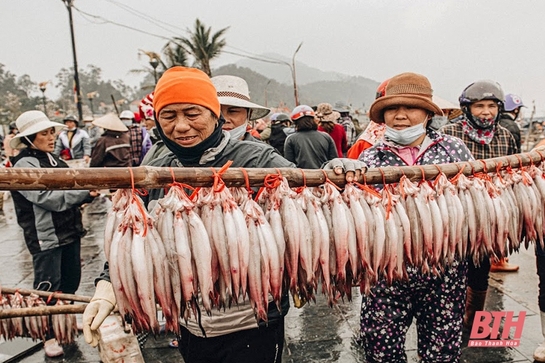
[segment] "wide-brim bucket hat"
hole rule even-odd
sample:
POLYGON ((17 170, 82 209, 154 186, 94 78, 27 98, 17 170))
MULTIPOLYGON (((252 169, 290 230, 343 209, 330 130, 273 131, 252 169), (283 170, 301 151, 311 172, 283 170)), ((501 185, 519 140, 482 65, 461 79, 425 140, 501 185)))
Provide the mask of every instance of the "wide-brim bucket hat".
POLYGON ((127 126, 125 126, 118 116, 113 113, 110 113, 96 119, 92 122, 94 125, 102 128, 108 130, 123 132, 128 130, 127 126))
POLYGON ((394 106, 406 106, 424 109, 438 115, 443 115, 441 108, 433 102, 432 98, 433 92, 430 82, 425 76, 416 73, 406 72, 395 76, 390 79, 386 88, 384 96, 375 100, 371 106, 369 111, 370 119, 378 123, 384 123, 384 109, 394 106))
POLYGON ((227 75, 219 75, 211 78, 217 92, 217 95, 221 105, 226 105, 247 108, 250 110, 249 117, 250 122, 264 117, 270 113, 270 109, 254 103, 250 101, 249 90, 247 83, 245 80, 239 77, 227 75))
POLYGON ((35 110, 27 111, 21 114, 15 121, 19 133, 14 136, 10 141, 10 147, 14 149, 21 149, 27 146, 21 141, 21 138, 26 137, 51 128, 53 127, 57 133, 64 129, 65 125, 50 120, 43 112, 35 110))

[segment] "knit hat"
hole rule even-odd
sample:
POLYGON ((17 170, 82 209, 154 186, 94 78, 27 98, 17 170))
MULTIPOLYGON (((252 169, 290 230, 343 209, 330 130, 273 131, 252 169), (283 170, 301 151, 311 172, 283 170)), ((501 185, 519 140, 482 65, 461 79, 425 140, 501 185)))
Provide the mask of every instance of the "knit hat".
POLYGON ((141 118, 148 119, 152 119, 154 118, 153 109, 153 103, 154 93, 152 92, 144 97, 139 104, 138 108, 141 118))
POLYGON ((195 68, 189 68, 180 66, 176 66, 165 71, 157 83, 154 93, 153 104, 154 109, 157 114, 166 106, 172 104, 181 103, 196 104, 207 108, 219 118, 220 114, 220 104, 216 94, 216 89, 207 74, 195 68))
POLYGON ((289 118, 293 121, 295 121, 305 116, 310 116, 315 117, 315 113, 313 109, 307 105, 302 105, 295 107, 292 111, 289 118))
POLYGON ((407 106, 420 108, 442 116, 443 114, 442 110, 432 101, 432 95, 433 91, 429 80, 424 76, 419 74, 407 72, 395 76, 391 78, 386 87, 385 96, 376 99, 371 106, 369 113, 370 119, 378 123, 384 123, 384 110, 389 107, 394 106, 407 106))
POLYGON ((15 122, 19 133, 14 136, 10 141, 10 148, 17 149, 23 148, 26 146, 21 141, 21 137, 29 136, 54 127, 56 132, 59 132, 66 127, 59 123, 50 121, 44 113, 36 110, 33 110, 22 113, 15 122))
POLYGON ((93 121, 94 125, 102 128, 108 130, 124 132, 129 130, 123 123, 118 116, 113 113, 109 113, 93 121))
POLYGON ((251 121, 265 117, 270 113, 270 109, 250 102, 249 90, 247 82, 243 79, 239 77, 228 75, 221 75, 210 78, 217 91, 218 98, 221 105, 226 105, 247 108, 250 110, 249 119, 251 121))

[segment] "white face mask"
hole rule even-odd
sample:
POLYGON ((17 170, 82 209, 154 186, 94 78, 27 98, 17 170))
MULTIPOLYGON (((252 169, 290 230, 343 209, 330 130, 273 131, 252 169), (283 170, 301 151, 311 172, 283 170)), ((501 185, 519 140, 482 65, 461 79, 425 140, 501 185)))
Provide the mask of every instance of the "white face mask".
POLYGON ((404 146, 412 144, 416 140, 427 131, 424 126, 424 122, 407 128, 399 130, 386 126, 386 130, 384 136, 388 140, 400 145, 404 146))
POLYGON ((229 130, 230 136, 234 139, 241 139, 244 134, 245 134, 247 127, 247 123, 243 123, 243 124, 231 130, 229 130))
POLYGON ((438 130, 443 126, 447 124, 448 122, 449 121, 447 116, 433 116, 430 123, 429 127, 433 129, 434 130, 438 130))
POLYGON ((133 123, 132 120, 123 119, 121 120, 124 125, 128 127, 132 126, 133 123))

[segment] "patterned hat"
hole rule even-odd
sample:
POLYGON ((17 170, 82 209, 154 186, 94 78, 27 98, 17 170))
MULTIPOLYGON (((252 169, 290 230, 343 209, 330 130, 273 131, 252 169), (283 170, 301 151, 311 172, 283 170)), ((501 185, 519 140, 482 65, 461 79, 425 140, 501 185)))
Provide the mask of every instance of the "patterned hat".
POLYGON ((153 92, 149 94, 148 94, 143 98, 139 104, 138 108, 141 118, 146 119, 153 119, 154 117, 153 102, 154 94, 153 92))
POLYGON ((250 101, 249 91, 247 82, 243 79, 239 77, 228 75, 221 75, 210 78, 212 81, 217 91, 217 95, 221 105, 226 105, 247 108, 250 110, 249 119, 250 121, 259 119, 265 117, 270 113, 270 109, 251 102, 250 101))

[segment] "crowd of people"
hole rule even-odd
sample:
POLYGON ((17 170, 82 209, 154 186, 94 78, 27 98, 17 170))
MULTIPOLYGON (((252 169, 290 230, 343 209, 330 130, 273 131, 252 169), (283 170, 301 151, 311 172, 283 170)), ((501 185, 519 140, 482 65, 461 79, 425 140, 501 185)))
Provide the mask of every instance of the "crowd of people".
MULTIPOLYGON (((82 159, 91 167, 126 167, 144 165, 167 167, 220 167, 231 160, 233 167, 266 168, 293 167, 308 169, 331 169, 351 182, 356 174, 368 167, 405 166, 448 163, 503 156, 521 152, 519 119, 523 101, 513 93, 505 95, 498 82, 482 80, 471 83, 460 94, 459 107, 442 108, 434 102, 432 86, 425 76, 414 73, 397 74, 378 86, 376 98, 369 111, 369 122, 362 131, 345 104, 300 105, 289 111, 271 113, 270 109, 252 102, 247 82, 240 77, 225 75, 210 77, 195 68, 172 67, 163 74, 152 93, 142 99, 137 114, 130 111, 84 119, 85 127, 79 128, 77 119, 72 116, 64 117, 64 125, 51 121, 40 111, 26 111, 12 124, 4 145, 13 167, 67 167, 70 160, 82 159)), ((407 279, 393 283, 381 280, 362 298, 359 342, 364 350, 367 362, 406 362, 405 334, 415 319, 418 332, 418 354, 422 362, 460 362, 463 329, 470 329, 476 312, 484 309, 490 271, 515 271, 519 268, 505 259, 490 261, 486 258, 477 266, 466 260, 456 260, 437 275, 425 274, 419 269, 407 265, 407 279)), ((35 289, 75 292, 80 282, 75 261, 82 235, 80 206, 98 195, 97 191, 12 191, 19 225, 25 228, 25 240, 34 260, 35 289), (57 222, 71 217, 72 231, 60 232, 57 222), (44 232, 50 239, 42 240, 44 232)), ((286 292, 280 311, 273 302, 268 309, 268 324, 256 323, 251 306, 243 304, 210 317, 202 315, 198 326, 193 322, 181 325, 181 333, 172 345, 177 346, 186 362, 280 362, 284 339, 284 317, 288 311, 289 300, 286 292)), ((83 316, 83 331, 87 342, 96 347, 99 337, 97 331, 103 321, 114 309, 116 304, 107 262, 96 283, 96 291, 83 316)), ((545 252, 537 248, 536 255, 540 287, 538 298, 545 337, 545 252)), ((165 194, 165 188, 148 190, 147 204, 151 205, 165 194)), ((62 354, 62 347, 49 339, 46 346, 46 355, 53 356, 62 354)), ((545 343, 536 348, 535 361, 545 362, 545 343)))

